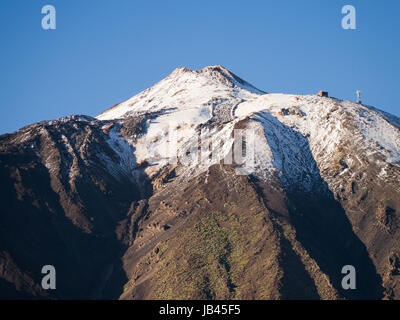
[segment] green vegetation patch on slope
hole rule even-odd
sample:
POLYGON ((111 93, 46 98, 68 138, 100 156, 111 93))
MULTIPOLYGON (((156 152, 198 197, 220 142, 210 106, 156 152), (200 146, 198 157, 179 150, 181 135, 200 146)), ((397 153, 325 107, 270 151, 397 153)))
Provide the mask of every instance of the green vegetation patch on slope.
POLYGON ((243 291, 252 282, 243 280, 247 277, 246 272, 250 264, 257 263, 259 268, 268 269, 273 263, 272 259, 262 259, 258 256, 266 235, 265 212, 252 213, 251 208, 247 213, 237 212, 230 206, 229 213, 215 212, 206 212, 191 226, 172 239, 159 246, 160 253, 163 257, 155 276, 156 284, 155 297, 161 299, 228 299, 243 298, 243 291))

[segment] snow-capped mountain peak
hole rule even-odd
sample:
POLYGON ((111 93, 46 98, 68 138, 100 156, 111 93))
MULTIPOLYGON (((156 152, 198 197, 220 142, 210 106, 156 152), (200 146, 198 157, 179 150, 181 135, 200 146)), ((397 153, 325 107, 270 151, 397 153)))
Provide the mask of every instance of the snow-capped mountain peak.
MULTIPOLYGON (((258 133, 258 143, 254 150, 257 161, 255 168, 261 177, 278 171, 283 180, 291 184, 300 184, 307 189, 312 187, 317 165, 321 168, 332 166, 332 154, 339 155, 337 150, 343 141, 361 141, 354 148, 362 148, 367 161, 375 161, 374 157, 379 154, 389 163, 398 164, 400 157, 400 142, 395 125, 375 109, 347 101, 313 95, 269 94, 259 90, 222 66, 216 65, 197 70, 177 68, 168 76, 150 88, 104 112, 97 117, 100 121, 142 116, 146 116, 145 133, 135 141, 135 157, 140 162, 145 161, 151 164, 147 174, 155 173, 169 162, 169 152, 167 148, 170 133, 178 137, 178 150, 196 143, 202 128, 210 129, 209 139, 219 135, 229 141, 237 122, 247 119, 254 123, 249 126, 258 133), (306 168, 310 157, 317 160, 313 168, 306 168), (285 143, 285 148, 275 148, 275 139, 281 144, 285 143), (266 139, 267 143, 259 143, 266 139), (376 144, 381 147, 376 150, 376 144), (217 128, 214 124, 222 125, 217 128)), ((209 164, 195 167, 197 173, 207 170, 209 164)), ((359 160, 348 157, 337 161, 354 163, 359 160)), ((219 158, 224 158, 229 151, 220 149, 219 158)))
POLYGON ((47 296, 40 288, 41 278, 32 278, 39 261, 61 261, 65 271, 71 270, 80 260, 85 267, 75 272, 69 286, 60 286, 59 297, 78 298, 107 297, 116 291, 108 285, 125 271, 129 281, 119 284, 122 299, 175 298, 175 292, 188 292, 186 298, 204 299, 210 292, 214 298, 283 298, 291 290, 299 297, 330 299, 345 298, 399 298, 400 253, 399 248, 400 231, 400 119, 373 107, 329 97, 262 92, 221 66, 211 66, 198 70, 178 68, 152 87, 104 112, 96 118, 75 116, 37 123, 0 137, 1 188, 6 204, 0 215, 0 225, 8 226, 0 234, 7 244, 0 254, 0 284, 8 282, 34 296, 47 296), (358 290, 342 290, 340 270, 345 263, 357 267, 358 290), (182 290, 185 281, 176 280, 177 271, 186 279, 201 279, 210 272, 211 287, 190 283, 182 290), (41 260, 13 260, 25 252, 40 248, 50 256, 40 254, 41 260), (301 293, 301 285, 293 283, 293 271, 299 274, 307 290, 301 293), (211 263, 216 269, 204 268, 198 257, 211 263), (229 285, 221 292, 221 276, 229 285), (185 261, 176 269, 176 261, 185 261), (115 258, 120 249, 124 256, 115 258), (215 245, 219 251, 207 250, 215 245), (257 269, 260 273, 248 278, 257 269), (225 252, 222 260, 218 251, 225 252))
POLYGON ((234 104, 240 101, 247 100, 264 93, 225 68, 221 66, 209 66, 199 70, 192 70, 185 68, 177 68, 168 76, 156 84, 152 87, 147 89, 124 102, 116 105, 97 116, 98 120, 109 120, 128 116, 160 111, 164 109, 176 110, 180 111, 197 109, 197 113, 200 118, 200 121, 210 117, 213 107, 223 101, 226 104, 234 104))

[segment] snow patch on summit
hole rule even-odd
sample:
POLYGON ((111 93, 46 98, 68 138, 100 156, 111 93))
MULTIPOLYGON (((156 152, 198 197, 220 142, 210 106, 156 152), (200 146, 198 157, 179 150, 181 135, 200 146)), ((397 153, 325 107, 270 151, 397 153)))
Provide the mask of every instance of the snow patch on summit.
MULTIPOLYGON (((232 134, 236 124, 245 119, 247 128, 254 129, 256 136, 254 151, 255 161, 254 166, 255 174, 265 180, 271 179, 271 175, 276 175, 288 186, 298 186, 308 191, 325 188, 321 178, 329 184, 330 176, 351 177, 353 167, 358 165, 364 166, 370 162, 400 165, 400 149, 399 118, 370 107, 343 100, 315 95, 267 94, 257 89, 221 66, 212 66, 197 70, 179 68, 157 84, 126 101, 106 111, 96 118, 102 120, 127 118, 152 114, 146 121, 146 132, 135 141, 134 158, 139 163, 145 161, 149 164, 145 172, 151 176, 170 163, 172 139, 175 135, 178 139, 175 147, 180 155, 199 145, 199 137, 205 144, 216 138, 226 141, 222 147, 213 147, 218 157, 210 161, 194 162, 187 167, 179 169, 183 174, 192 177, 205 171, 212 165, 225 158, 231 150, 233 142, 232 134)), ((131 168, 130 160, 123 160, 122 167, 131 168)), ((117 141, 112 130, 111 138, 117 141)), ((118 149, 113 143, 113 148, 118 149)))
POLYGON ((199 70, 191 70, 184 68, 179 68, 173 71, 170 75, 153 86, 128 100, 113 107, 100 114, 97 119, 102 120, 106 120, 119 118, 151 112, 170 109, 174 112, 178 112, 187 111, 186 121, 197 122, 204 122, 210 119, 212 114, 212 102, 219 98, 236 100, 238 98, 246 100, 264 93, 228 71, 224 68, 219 66, 209 67, 199 70))

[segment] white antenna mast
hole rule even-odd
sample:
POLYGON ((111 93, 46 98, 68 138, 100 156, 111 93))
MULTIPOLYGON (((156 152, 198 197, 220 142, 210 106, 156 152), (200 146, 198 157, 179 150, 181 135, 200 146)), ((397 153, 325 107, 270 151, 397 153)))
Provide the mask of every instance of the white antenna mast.
POLYGON ((357 99, 357 104, 361 104, 361 98, 360 100, 361 92, 362 91, 358 90, 356 91, 357 99))

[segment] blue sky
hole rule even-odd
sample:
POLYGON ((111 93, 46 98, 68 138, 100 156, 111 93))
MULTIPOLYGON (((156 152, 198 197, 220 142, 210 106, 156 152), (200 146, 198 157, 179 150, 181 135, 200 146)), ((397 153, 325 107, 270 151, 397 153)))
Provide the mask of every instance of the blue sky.
POLYGON ((136 94, 168 75, 175 67, 201 68, 208 65, 220 64, 264 91, 303 94, 314 93, 322 89, 339 98, 354 100, 356 88, 362 90, 362 101, 399 116, 400 52, 400 1, 394 0, 328 0, 231 1, 219 0, 186 1, 84 0, 0 0, 0 133, 11 132, 23 126, 42 120, 53 119, 72 114, 84 114, 95 116, 107 108, 136 94), (357 9, 357 30, 343 30, 341 26, 341 8, 348 3, 357 9), (46 3, 56 7, 57 29, 44 31, 41 27, 42 14, 41 9, 46 3))

